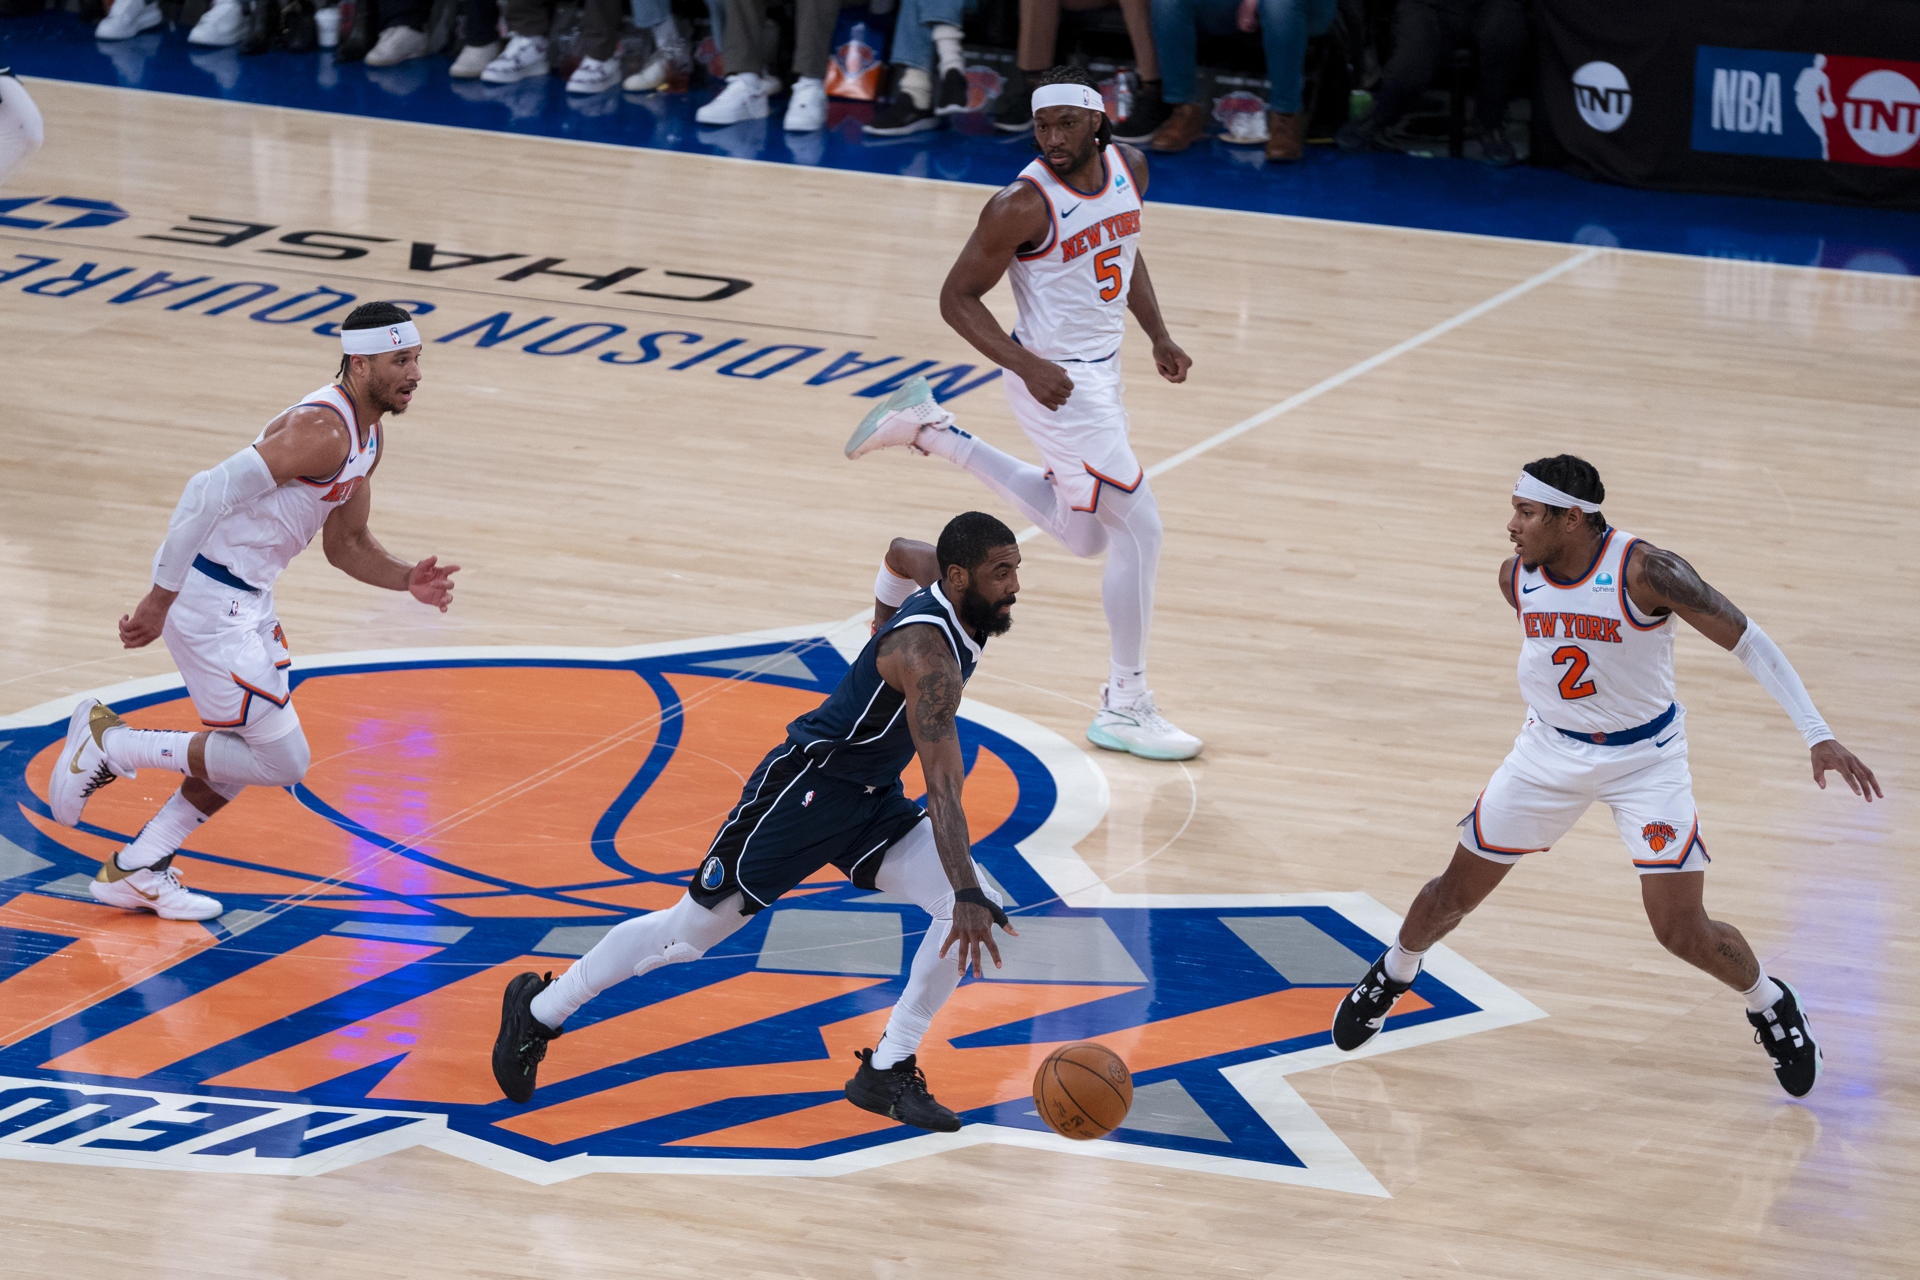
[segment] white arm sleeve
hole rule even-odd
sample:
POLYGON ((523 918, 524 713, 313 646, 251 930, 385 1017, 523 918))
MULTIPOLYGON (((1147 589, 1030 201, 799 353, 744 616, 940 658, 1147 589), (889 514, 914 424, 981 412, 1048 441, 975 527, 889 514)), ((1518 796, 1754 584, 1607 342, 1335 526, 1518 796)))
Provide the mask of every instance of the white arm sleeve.
POLYGON ((884 561, 876 578, 874 590, 875 599, 881 604, 896 609, 919 588, 913 579, 896 575, 884 561))
POLYGON ((1808 748, 1835 737, 1815 707, 1801 680, 1784 653, 1749 616, 1745 631, 1733 651, 1753 676, 1784 708, 1802 733, 1808 748))
POLYGON ((248 446, 209 470, 197 474, 188 481, 169 523, 168 535, 154 556, 152 582, 167 591, 180 591, 193 561, 219 518, 245 502, 272 491, 277 486, 268 465, 254 447, 248 446))

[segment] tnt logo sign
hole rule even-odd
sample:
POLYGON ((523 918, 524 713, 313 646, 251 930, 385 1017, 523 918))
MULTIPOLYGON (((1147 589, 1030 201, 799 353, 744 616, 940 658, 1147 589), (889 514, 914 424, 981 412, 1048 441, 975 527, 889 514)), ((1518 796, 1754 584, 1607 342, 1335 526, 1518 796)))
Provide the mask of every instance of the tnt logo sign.
POLYGON ((1574 71, 1571 79, 1576 108, 1584 121, 1591 127, 1603 133, 1611 133, 1621 128, 1630 116, 1632 107, 1632 92, 1626 76, 1616 65, 1606 61, 1590 61, 1574 71))
POLYGON ((1888 158, 1905 155, 1920 139, 1920 91, 1907 76, 1890 69, 1872 70, 1854 81, 1839 103, 1839 111, 1848 135, 1861 150, 1875 157, 1888 158))
MULTIPOLYGON (((965 1127, 935 1136, 853 1107, 840 1096, 858 1048, 878 1042, 928 922, 912 905, 853 886, 829 867, 703 956, 618 985, 583 1011, 549 1055, 531 1105, 503 1100, 488 1068, 502 988, 515 972, 563 968, 624 919, 676 903, 690 877, 715 885, 725 873, 707 846, 760 756, 843 676, 855 648, 802 629, 637 649, 387 653, 317 659, 292 680, 316 763, 294 790, 249 789, 196 833, 174 863, 189 883, 226 901, 227 915, 200 926, 103 908, 86 891, 98 861, 136 834, 177 781, 148 770, 96 796, 78 829, 53 823, 44 792, 72 699, 0 720, 0 1158, 227 1172, 319 1173, 411 1146, 426 1146, 543 1184, 593 1171, 832 1175, 986 1142, 1086 1153, 1045 1128, 1030 1097, 1036 1067, 1057 1046, 1098 1038, 1133 1069, 1134 1109, 1097 1152, 1185 1174, 1197 1170, 1374 1195, 1386 1192, 1292 1090, 1289 1075, 1341 1059, 1328 1040, 1332 1013, 1398 919, 1358 892, 1139 896, 1108 891, 1075 848, 1107 818, 1108 784, 1086 751, 1031 722, 970 700, 959 732, 972 850, 1021 931, 1001 944, 1007 966, 961 984, 921 1046, 920 1063, 965 1127), (521 728, 520 749, 498 750, 503 724, 521 728)), ((1538 1010, 1445 948, 1436 948, 1369 1055, 1542 1016, 1538 1010)), ((194 723, 183 689, 146 682, 97 692, 138 728, 194 723)), ((916 767, 902 780, 910 798, 926 790, 916 767)))

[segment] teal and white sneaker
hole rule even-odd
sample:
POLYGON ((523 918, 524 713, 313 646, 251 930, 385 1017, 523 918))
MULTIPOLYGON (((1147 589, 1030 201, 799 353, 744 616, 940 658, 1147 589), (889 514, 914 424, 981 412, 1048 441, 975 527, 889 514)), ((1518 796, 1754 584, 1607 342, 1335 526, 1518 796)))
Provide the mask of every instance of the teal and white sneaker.
POLYGON ((915 443, 920 431, 926 427, 941 428, 951 426, 955 421, 953 415, 939 406, 925 378, 915 377, 867 414, 849 438, 844 448, 845 457, 854 459, 884 447, 905 446, 925 454, 915 443))
POLYGON ((1156 710, 1150 690, 1129 703, 1117 704, 1112 701, 1108 686, 1102 685, 1102 706, 1086 732, 1087 740, 1102 748, 1157 760, 1185 760, 1197 756, 1203 748, 1202 740, 1175 727, 1156 710))

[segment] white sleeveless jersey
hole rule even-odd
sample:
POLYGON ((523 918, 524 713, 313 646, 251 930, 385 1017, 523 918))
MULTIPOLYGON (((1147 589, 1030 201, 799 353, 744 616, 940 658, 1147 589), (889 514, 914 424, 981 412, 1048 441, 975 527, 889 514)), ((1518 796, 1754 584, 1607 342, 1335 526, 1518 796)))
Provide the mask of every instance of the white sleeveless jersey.
POLYGON ((1518 667, 1519 687, 1536 716, 1548 726, 1585 733, 1609 733, 1635 728, 1657 718, 1675 702, 1672 655, 1673 615, 1651 620, 1636 614, 1626 596, 1624 569, 1640 539, 1609 528, 1593 564, 1580 579, 1566 584, 1516 562, 1511 583, 1524 636, 1518 667))
MULTIPOLYGON (((296 407, 316 405, 334 412, 346 426, 350 445, 345 462, 327 477, 300 477, 236 508, 220 518, 199 552, 255 588, 266 591, 321 528, 328 516, 356 492, 378 461, 381 446, 380 427, 375 424, 364 447, 360 444, 353 402, 340 385, 331 383, 307 395, 296 407)), ((253 443, 257 445, 265 436, 265 427, 253 443)))
POLYGON ((1030 182, 1047 201, 1050 222, 1047 237, 1030 252, 1017 255, 1008 272, 1018 308, 1015 339, 1032 352, 1050 360, 1100 361, 1115 355, 1121 343, 1141 221, 1141 202, 1119 148, 1109 145, 1103 152, 1105 183, 1093 194, 1080 192, 1062 182, 1041 158, 1029 163, 1016 180, 1030 182))

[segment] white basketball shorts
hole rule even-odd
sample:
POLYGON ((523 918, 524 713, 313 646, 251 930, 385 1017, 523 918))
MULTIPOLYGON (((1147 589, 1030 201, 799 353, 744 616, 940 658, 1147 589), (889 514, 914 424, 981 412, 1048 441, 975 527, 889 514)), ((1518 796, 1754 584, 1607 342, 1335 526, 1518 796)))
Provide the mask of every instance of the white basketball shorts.
POLYGON ((1551 848, 1595 801, 1608 805, 1640 875, 1702 870, 1710 862, 1699 833, 1684 732, 1684 707, 1665 731, 1646 741, 1611 747, 1570 738, 1530 714, 1507 758, 1491 778, 1472 810, 1460 822, 1462 846, 1482 857, 1507 864, 1551 848))
POLYGON ((272 591, 245 591, 217 581, 191 569, 167 616, 162 635, 204 725, 213 728, 241 729, 289 703, 291 657, 275 613, 272 591))
POLYGON ((1108 486, 1130 493, 1138 488, 1145 473, 1127 441, 1128 420, 1123 401, 1119 354, 1100 362, 1061 362, 1075 386, 1067 402, 1057 410, 1049 410, 1032 397, 1022 379, 1011 371, 1002 372, 1003 386, 1016 420, 1039 450, 1059 494, 1072 510, 1096 512, 1102 490, 1108 486))

